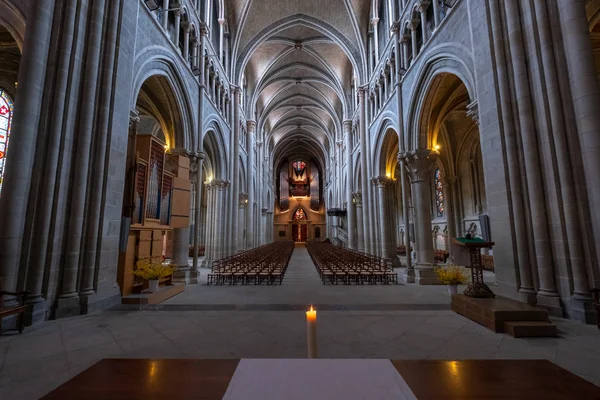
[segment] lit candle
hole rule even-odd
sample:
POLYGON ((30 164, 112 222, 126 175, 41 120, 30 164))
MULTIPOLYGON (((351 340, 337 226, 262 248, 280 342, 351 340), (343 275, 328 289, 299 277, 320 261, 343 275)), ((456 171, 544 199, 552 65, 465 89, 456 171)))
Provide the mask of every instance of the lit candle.
POLYGON ((308 358, 317 358, 317 337, 316 332, 317 314, 312 305, 311 306, 310 310, 306 312, 307 328, 307 336, 308 354, 308 358))

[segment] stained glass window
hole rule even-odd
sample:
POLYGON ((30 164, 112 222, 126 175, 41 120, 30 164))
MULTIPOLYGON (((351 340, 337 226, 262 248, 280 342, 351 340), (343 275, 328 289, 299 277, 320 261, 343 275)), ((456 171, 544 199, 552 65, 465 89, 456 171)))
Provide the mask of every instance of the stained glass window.
POLYGON ((10 134, 14 104, 12 100, 4 90, 0 89, 0 195, 2 190, 2 186, 6 163, 6 158, 10 134))
POLYGON ((435 170, 434 178, 435 194, 437 217, 440 218, 444 217, 445 208, 443 190, 443 186, 441 172, 439 168, 435 170))

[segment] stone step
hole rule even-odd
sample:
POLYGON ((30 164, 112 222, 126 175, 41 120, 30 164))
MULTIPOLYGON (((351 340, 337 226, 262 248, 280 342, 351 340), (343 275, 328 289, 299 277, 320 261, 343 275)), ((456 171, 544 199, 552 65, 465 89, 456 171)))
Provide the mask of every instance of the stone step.
POLYGON ((556 325, 546 321, 506 321, 504 324, 504 329, 505 333, 516 338, 527 337, 557 337, 558 333, 556 325))

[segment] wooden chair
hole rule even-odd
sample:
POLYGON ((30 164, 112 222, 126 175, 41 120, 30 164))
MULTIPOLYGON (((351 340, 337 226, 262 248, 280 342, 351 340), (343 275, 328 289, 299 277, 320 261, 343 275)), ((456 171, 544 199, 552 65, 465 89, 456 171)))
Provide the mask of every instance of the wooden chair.
MULTIPOLYGON (((28 291, 18 292, 13 292, 2 290, 0 290, 0 322, 5 317, 13 315, 18 315, 18 327, 9 329, 0 329, 0 334, 10 331, 17 330, 21 333, 23 332, 25 325, 25 313, 30 310, 30 306, 25 304, 26 298, 28 291), (5 306, 4 301, 4 296, 14 296, 21 299, 19 300, 20 305, 16 306, 5 306)), ((0 288, 4 284, 0 278, 0 288)))

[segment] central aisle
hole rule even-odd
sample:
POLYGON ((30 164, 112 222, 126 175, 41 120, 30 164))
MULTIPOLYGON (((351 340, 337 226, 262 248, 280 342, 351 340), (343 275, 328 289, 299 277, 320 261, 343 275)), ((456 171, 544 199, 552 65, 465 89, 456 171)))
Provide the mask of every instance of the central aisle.
POLYGON ((283 281, 283 285, 323 285, 306 247, 301 247, 296 247, 292 255, 283 281))

